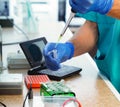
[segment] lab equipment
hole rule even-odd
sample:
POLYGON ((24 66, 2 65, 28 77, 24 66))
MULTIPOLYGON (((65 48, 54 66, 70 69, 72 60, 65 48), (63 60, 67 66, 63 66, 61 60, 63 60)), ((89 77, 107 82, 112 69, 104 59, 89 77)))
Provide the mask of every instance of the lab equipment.
POLYGON ((54 105, 56 107, 60 107, 58 106, 63 107, 81 107, 81 103, 75 98, 75 93, 72 91, 71 90, 68 86, 64 84, 64 81, 58 81, 60 82, 54 81, 52 82, 44 83, 41 85, 40 94, 40 95, 44 97, 42 97, 44 101, 45 104, 46 102, 50 104, 50 103, 54 105))
POLYGON ((11 74, 2 73, 1 75, 0 73, 0 95, 21 95, 23 90, 23 78, 22 74, 18 73, 13 74, 9 73, 11 74))
POLYGON ((26 59, 24 54, 20 52, 11 52, 7 54, 7 58, 8 68, 11 69, 20 69, 23 68, 21 69, 26 68, 30 68, 28 61, 26 59))
POLYGON ((62 31, 58 39, 58 43, 59 42, 66 31, 71 21, 75 15, 77 13, 75 11, 71 9, 71 12, 69 17, 65 25, 65 26, 62 31))
POLYGON ((46 75, 26 75, 24 78, 25 83, 28 89, 31 87, 34 88, 40 88, 41 87, 41 83, 50 81, 49 77, 46 75))
POLYGON ((49 82, 43 83, 41 84, 40 95, 43 96, 70 96, 75 97, 75 93, 72 91, 71 90, 67 85, 65 85, 63 81, 58 82, 56 81, 52 81, 54 82, 49 82))
POLYGON ((25 105, 26 103, 25 107, 40 107, 38 106, 43 107, 82 107, 81 102, 76 99, 75 97, 65 96, 33 96, 33 99, 32 100, 26 99, 26 101, 25 105))

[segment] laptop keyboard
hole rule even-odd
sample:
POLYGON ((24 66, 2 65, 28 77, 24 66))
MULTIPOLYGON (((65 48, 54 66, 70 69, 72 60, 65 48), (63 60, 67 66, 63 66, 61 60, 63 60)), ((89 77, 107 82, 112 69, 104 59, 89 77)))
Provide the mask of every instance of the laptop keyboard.
POLYGON ((73 73, 76 71, 76 72, 81 70, 80 69, 80 68, 75 67, 71 66, 63 65, 62 66, 59 70, 55 71, 49 70, 51 69, 46 69, 39 71, 41 74, 44 74, 56 76, 60 77, 63 76, 73 73))
POLYGON ((62 66, 59 70, 55 71, 49 70, 51 69, 46 69, 46 67, 40 67, 39 69, 39 67, 33 70, 34 69, 30 69, 28 72, 29 75, 48 75, 49 78, 55 80, 60 80, 70 76, 74 74, 79 74, 79 73, 82 69, 78 67, 70 66, 66 65, 62 65, 62 66))

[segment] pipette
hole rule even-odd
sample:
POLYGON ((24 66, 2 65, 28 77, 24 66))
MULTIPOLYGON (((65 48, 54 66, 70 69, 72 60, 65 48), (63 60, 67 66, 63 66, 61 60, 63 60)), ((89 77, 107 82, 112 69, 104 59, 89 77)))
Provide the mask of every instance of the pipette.
POLYGON ((65 26, 62 31, 58 39, 58 43, 59 42, 66 31, 71 21, 75 15, 76 14, 72 9, 69 17, 65 25, 65 26))
MULTIPOLYGON (((75 15, 76 14, 72 9, 69 17, 65 25, 65 26, 62 31, 59 37, 55 46, 55 48, 56 48, 59 42, 63 36, 67 29, 71 21, 75 15)), ((52 52, 53 57, 56 58, 57 56, 57 50, 55 49, 51 51, 47 54, 51 54, 52 52)))

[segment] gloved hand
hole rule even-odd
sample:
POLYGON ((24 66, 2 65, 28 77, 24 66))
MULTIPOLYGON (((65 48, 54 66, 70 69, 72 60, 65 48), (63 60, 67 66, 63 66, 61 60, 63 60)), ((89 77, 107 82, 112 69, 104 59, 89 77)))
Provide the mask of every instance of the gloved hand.
POLYGON ((52 70, 54 70, 54 71, 59 69, 60 67, 60 63, 66 61, 66 60, 71 58, 73 56, 74 52, 74 47, 72 43, 68 42, 64 43, 58 43, 56 46, 56 43, 48 43, 45 47, 43 51, 43 54, 45 58, 45 62, 47 67, 52 70))
POLYGON ((114 0, 69 0, 69 2, 73 10, 79 13, 86 13, 90 11, 93 11, 98 12, 102 14, 107 14, 110 10, 112 6, 114 0))

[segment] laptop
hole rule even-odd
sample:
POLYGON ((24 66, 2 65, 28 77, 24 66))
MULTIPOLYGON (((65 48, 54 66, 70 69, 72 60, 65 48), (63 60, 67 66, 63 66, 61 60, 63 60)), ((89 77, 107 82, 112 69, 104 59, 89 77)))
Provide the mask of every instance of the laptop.
POLYGON ((47 43, 47 41, 45 37, 40 37, 42 38, 39 38, 31 40, 25 41, 21 43, 20 44, 21 50, 22 48, 24 55, 25 53, 26 59, 27 59, 29 63, 31 68, 28 71, 28 75, 48 75, 49 78, 53 80, 60 80, 66 78, 75 74, 79 74, 80 73, 82 69, 78 67, 70 66, 61 64, 61 68, 60 69, 56 71, 53 71, 49 69, 48 70, 45 64, 45 60, 43 54, 43 50, 45 46, 47 43))

